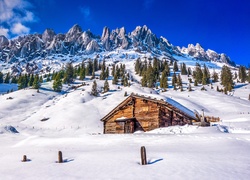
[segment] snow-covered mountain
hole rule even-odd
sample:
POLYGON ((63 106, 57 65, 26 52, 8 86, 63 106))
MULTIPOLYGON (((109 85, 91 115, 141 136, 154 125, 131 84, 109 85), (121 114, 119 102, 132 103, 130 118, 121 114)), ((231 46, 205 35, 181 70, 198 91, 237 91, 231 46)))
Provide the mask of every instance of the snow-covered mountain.
POLYGON ((181 48, 172 44, 164 37, 158 37, 146 26, 137 26, 134 31, 127 33, 125 28, 123 27, 119 29, 111 30, 107 27, 103 28, 102 36, 95 35, 89 30, 85 31, 78 25, 74 25, 67 33, 63 34, 61 33, 57 34, 51 29, 47 29, 41 34, 32 34, 18 37, 15 39, 8 39, 4 36, 0 35, 0 64, 6 69, 10 70, 14 73, 19 73, 25 71, 29 73, 32 72, 40 72, 49 68, 48 63, 41 63, 41 60, 57 60, 60 62, 70 59, 70 61, 82 61, 84 57, 89 57, 98 56, 105 57, 112 52, 123 52, 124 56, 121 58, 127 58, 127 54, 134 52, 133 57, 143 56, 147 53, 153 56, 159 56, 172 57, 173 55, 181 56, 185 56, 187 55, 195 59, 206 61, 222 62, 227 64, 234 65, 234 63, 226 54, 219 54, 214 51, 210 50, 205 51, 199 44, 193 45, 188 45, 188 48, 181 48))

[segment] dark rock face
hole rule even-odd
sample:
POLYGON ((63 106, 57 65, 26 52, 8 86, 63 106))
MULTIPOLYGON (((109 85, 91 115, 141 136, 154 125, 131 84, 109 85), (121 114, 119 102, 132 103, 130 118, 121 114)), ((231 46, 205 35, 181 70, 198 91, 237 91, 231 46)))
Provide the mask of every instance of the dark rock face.
MULTIPOLYGON (((131 49, 144 53, 149 52, 155 55, 161 55, 172 56, 173 54, 180 55, 187 54, 195 58, 206 61, 215 61, 233 64, 229 57, 224 54, 218 54, 210 49, 206 51, 198 44, 194 45, 190 45, 186 48, 181 48, 173 46, 166 38, 162 37, 158 38, 147 26, 138 26, 131 33, 127 33, 124 27, 115 29, 111 31, 108 27, 103 27, 103 32, 101 37, 93 35, 89 30, 83 31, 81 27, 76 24, 65 34, 57 34, 51 29, 47 29, 41 34, 33 34, 19 37, 10 41, 4 36, 0 36, 0 60, 9 63, 17 63, 21 61, 27 63, 35 59, 42 59, 55 54, 62 56, 67 55, 72 55, 91 54, 96 52, 109 51, 120 49, 127 50, 131 49)), ((36 65, 32 66, 29 64, 29 69, 33 70, 37 69, 36 65)), ((13 70, 17 70, 19 68, 14 68, 13 70)))

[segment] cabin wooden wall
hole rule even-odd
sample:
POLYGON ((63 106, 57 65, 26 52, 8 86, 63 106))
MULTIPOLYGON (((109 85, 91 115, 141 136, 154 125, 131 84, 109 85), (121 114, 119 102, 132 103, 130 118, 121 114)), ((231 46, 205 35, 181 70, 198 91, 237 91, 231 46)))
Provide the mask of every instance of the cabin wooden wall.
POLYGON ((120 133, 124 133, 124 122, 115 122, 115 120, 122 117, 131 118, 133 117, 133 106, 131 105, 123 108, 118 111, 111 117, 109 119, 105 124, 104 122, 104 131, 105 135, 106 133, 110 134, 115 133, 119 134, 120 133))
POLYGON ((183 115, 179 115, 179 114, 172 110, 170 110, 164 106, 161 106, 159 112, 160 110, 159 115, 160 127, 165 127, 177 125, 181 125, 190 124, 192 123, 191 119, 190 119, 187 117, 183 115))
POLYGON ((157 103, 137 98, 139 99, 135 99, 135 103, 134 116, 136 119, 140 124, 145 131, 149 131, 159 127, 159 109, 157 103))

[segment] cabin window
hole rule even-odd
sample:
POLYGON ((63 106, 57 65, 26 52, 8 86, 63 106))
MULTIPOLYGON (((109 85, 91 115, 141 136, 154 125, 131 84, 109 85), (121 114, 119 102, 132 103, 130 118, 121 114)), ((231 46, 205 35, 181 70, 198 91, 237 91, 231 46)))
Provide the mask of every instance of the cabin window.
POLYGON ((123 126, 124 126, 124 122, 118 122, 118 125, 123 126))

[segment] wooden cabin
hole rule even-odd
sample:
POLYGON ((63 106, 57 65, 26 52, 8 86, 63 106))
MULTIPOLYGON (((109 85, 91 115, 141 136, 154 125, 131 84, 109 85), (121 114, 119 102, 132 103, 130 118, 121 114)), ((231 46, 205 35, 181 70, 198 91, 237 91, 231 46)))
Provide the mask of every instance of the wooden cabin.
POLYGON ((104 122, 104 134, 114 134, 133 133, 138 130, 145 131, 149 131, 157 128, 178 125, 192 124, 193 120, 197 121, 197 119, 193 112, 173 100, 169 102, 163 100, 159 100, 148 97, 138 95, 132 94, 122 102, 109 113, 104 117, 100 120, 104 122))

